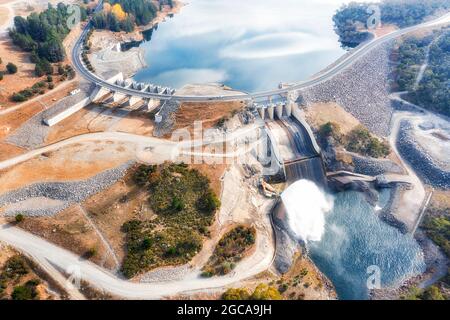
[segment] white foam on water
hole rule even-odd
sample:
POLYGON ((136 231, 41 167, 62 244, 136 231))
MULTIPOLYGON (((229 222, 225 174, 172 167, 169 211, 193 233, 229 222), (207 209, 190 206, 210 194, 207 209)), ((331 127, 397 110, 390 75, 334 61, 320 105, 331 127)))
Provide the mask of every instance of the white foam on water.
POLYGON ((307 180, 298 180, 287 188, 280 196, 286 209, 289 227, 294 234, 305 242, 312 241, 320 241, 325 230, 325 214, 331 211, 333 207, 333 199, 320 190, 318 186, 314 182, 307 180))

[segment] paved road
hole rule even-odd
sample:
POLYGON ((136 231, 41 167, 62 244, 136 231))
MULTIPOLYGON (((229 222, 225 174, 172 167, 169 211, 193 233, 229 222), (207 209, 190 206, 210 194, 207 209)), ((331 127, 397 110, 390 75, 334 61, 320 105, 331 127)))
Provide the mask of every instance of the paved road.
MULTIPOLYGON (((83 46, 83 41, 89 30, 92 26, 90 21, 86 26, 80 37, 74 46, 72 52, 72 59, 75 68, 78 73, 87 80, 111 90, 115 92, 146 98, 151 98, 163 100, 168 100, 172 99, 180 101, 198 102, 215 101, 249 100, 252 99, 265 98, 271 96, 287 94, 292 91, 313 86, 323 82, 333 77, 351 65, 360 58, 376 47, 391 40, 419 29, 444 24, 450 22, 450 12, 438 18, 418 25, 398 30, 370 41, 356 49, 349 55, 327 70, 308 80, 293 85, 286 88, 256 93, 225 96, 194 96, 184 95, 180 96, 174 95, 166 95, 144 92, 128 88, 124 88, 108 82, 87 70, 81 60, 81 50, 83 46)), ((101 3, 100 2, 96 10, 100 9, 101 3)))

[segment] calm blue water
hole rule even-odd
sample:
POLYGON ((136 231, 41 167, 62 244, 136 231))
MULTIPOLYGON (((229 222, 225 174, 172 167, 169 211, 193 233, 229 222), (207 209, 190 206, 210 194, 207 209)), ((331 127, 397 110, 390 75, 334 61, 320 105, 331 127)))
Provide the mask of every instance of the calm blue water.
MULTIPOLYGON (((417 242, 409 235, 403 235, 396 229, 381 221, 375 213, 373 207, 368 204, 361 193, 351 191, 339 193, 335 197, 334 210, 326 215, 325 232, 320 242, 309 242, 308 245, 312 259, 319 268, 334 284, 340 299, 364 299, 368 298, 367 279, 367 268, 372 265, 379 266, 381 273, 381 283, 382 287, 392 286, 407 278, 424 272, 425 266, 422 252, 417 242)), ((381 193, 379 206, 383 207, 389 196, 388 189, 381 193)))
POLYGON ((333 30, 331 18, 337 8, 348 0, 268 0, 189 0, 187 5, 178 14, 159 25, 157 30, 153 32, 151 40, 140 44, 145 50, 145 57, 148 67, 137 73, 133 79, 139 81, 156 83, 177 88, 189 83, 221 82, 235 89, 252 92, 276 88, 280 82, 293 82, 305 79, 329 65, 344 53, 333 30))

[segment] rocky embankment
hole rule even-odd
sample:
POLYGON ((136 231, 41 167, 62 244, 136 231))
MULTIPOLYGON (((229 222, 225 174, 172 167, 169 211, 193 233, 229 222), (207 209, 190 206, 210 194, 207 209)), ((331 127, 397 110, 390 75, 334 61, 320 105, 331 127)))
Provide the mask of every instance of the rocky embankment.
POLYGON ((445 189, 450 188, 450 172, 442 169, 435 163, 432 157, 428 154, 426 150, 417 143, 412 132, 412 124, 407 120, 402 120, 400 124, 400 128, 397 141, 397 148, 403 157, 414 169, 414 170, 420 177, 423 181, 432 186, 445 189))
POLYGON ((322 102, 335 102, 343 107, 354 116, 371 131, 380 136, 387 136, 389 132, 390 121, 393 110, 390 99, 389 77, 392 70, 389 60, 389 56, 393 43, 389 42, 380 45, 359 59, 349 67, 332 78, 317 85, 299 91, 300 103, 307 105, 322 102))
POLYGON ((52 216, 62 211, 74 203, 79 203, 85 200, 89 197, 107 188, 124 176, 127 169, 134 164, 130 161, 116 168, 108 170, 96 175, 89 179, 83 181, 59 182, 45 182, 32 184, 17 190, 10 191, 0 195, 0 208, 4 208, 4 215, 9 216, 13 216, 20 213, 29 216, 52 216), (39 199, 39 204, 37 205, 29 201, 32 199, 39 199))

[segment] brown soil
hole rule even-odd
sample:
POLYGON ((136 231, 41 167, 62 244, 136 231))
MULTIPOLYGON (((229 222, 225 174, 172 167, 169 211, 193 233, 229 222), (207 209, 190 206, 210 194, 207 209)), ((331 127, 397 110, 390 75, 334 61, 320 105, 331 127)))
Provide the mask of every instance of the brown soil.
POLYGON ((220 197, 222 188, 222 183, 221 179, 225 171, 229 166, 226 164, 215 164, 211 165, 207 164, 191 164, 189 168, 197 169, 201 173, 206 176, 207 176, 210 181, 210 185, 212 189, 218 197, 220 197))
POLYGON ((147 113, 143 112, 133 111, 120 119, 118 119, 120 113, 120 109, 116 109, 105 106, 90 105, 86 107, 60 122, 52 127, 50 133, 48 134, 46 142, 50 144, 67 138, 82 134, 96 132, 109 131, 124 132, 147 136, 152 136, 153 128, 153 121, 149 118, 147 113))
POLYGON ((393 25, 384 25, 380 27, 373 31, 372 32, 375 36, 376 38, 381 37, 389 33, 396 31, 398 28, 397 26, 393 25))
POLYGON ((38 217, 34 218, 30 217, 25 218, 18 226, 25 230, 34 234, 73 252, 85 258, 88 251, 94 249, 96 254, 88 259, 100 265, 106 256, 105 267, 113 267, 114 265, 109 256, 102 242, 83 214, 82 210, 78 205, 74 205, 54 217, 38 217))
POLYGON ((307 122, 317 129, 322 125, 328 122, 333 122, 339 125, 342 134, 346 134, 361 123, 352 115, 343 109, 342 107, 335 103, 316 103, 306 109, 306 116, 307 122))
POLYGON ((147 199, 148 195, 146 190, 140 188, 132 181, 132 170, 130 170, 126 177, 119 181, 109 188, 93 196, 83 203, 84 208, 99 229, 111 245, 120 262, 126 253, 125 248, 125 235, 121 230, 122 225, 131 219, 146 220, 150 219, 154 214, 149 207, 147 199))
POLYGON ((47 136, 46 143, 51 144, 71 137, 83 134, 95 132, 100 130, 92 130, 88 128, 89 124, 88 118, 89 110, 86 108, 84 108, 74 114, 51 127, 49 134, 47 136))
POLYGON ((19 188, 36 182, 49 181, 70 181, 87 179, 103 171, 114 168, 131 159, 131 155, 125 144, 121 143, 108 144, 107 142, 89 142, 91 143, 77 144, 37 157, 8 169, 2 171, 0 175, 0 193, 19 188), (113 152, 114 156, 110 156, 113 152))
POLYGON ((431 204, 434 208, 441 209, 445 209, 450 208, 450 190, 434 190, 433 195, 431 200, 431 204))
POLYGON ((0 39, 0 56, 2 59, 2 63, 0 66, 0 71, 4 72, 4 79, 0 83, 0 106, 6 107, 15 104, 9 100, 12 93, 17 92, 31 86, 35 83, 39 81, 39 78, 35 77, 34 72, 34 64, 29 61, 29 53, 24 52, 12 44, 11 40, 8 37, 0 39), (15 74, 8 74, 6 71, 6 66, 9 62, 14 63, 17 67, 19 71, 15 74))
POLYGON ((2 161, 16 156, 21 154, 25 151, 24 149, 8 143, 0 141, 0 161, 2 161))
POLYGON ((28 103, 19 109, 0 116, 0 139, 3 139, 18 128, 28 120, 41 111, 45 108, 37 101, 28 103))
POLYGON ((291 269, 276 282, 276 286, 283 286, 288 289, 282 294, 285 299, 292 300, 318 300, 336 298, 334 291, 325 283, 326 280, 309 259, 299 255, 296 259, 291 269))
POLYGON ((220 118, 230 118, 234 112, 241 110, 244 106, 243 102, 236 101, 231 102, 197 103, 182 103, 175 116, 175 123, 174 130, 183 128, 187 128, 191 132, 193 132, 193 125, 194 121, 202 121, 202 128, 206 129, 214 127, 220 118))
POLYGON ((8 9, 4 7, 0 7, 0 27, 8 21, 9 14, 9 10, 8 9))
POLYGON ((114 131, 133 133, 139 135, 148 136, 152 136, 154 127, 154 121, 150 119, 148 112, 135 111, 131 111, 126 117, 116 124, 113 128, 114 131))
POLYGON ((63 84, 56 90, 56 89, 43 96, 39 96, 34 100, 25 103, 18 109, 2 115, 0 113, 0 139, 3 139, 21 126, 28 120, 52 104, 66 96, 69 92, 77 87, 79 83, 75 82, 67 82, 63 84))
MULTIPOLYGON (((316 103, 306 109, 305 115, 308 123, 317 131, 320 127, 320 126, 328 122, 333 122, 338 125, 342 134, 345 135, 349 133, 354 128, 361 124, 355 117, 343 109, 342 107, 335 103, 316 103)), ((351 156, 341 148, 337 148, 337 160, 341 161, 348 164, 352 163, 351 156)), ((400 161, 394 152, 391 152, 386 158, 402 166, 400 161)))

